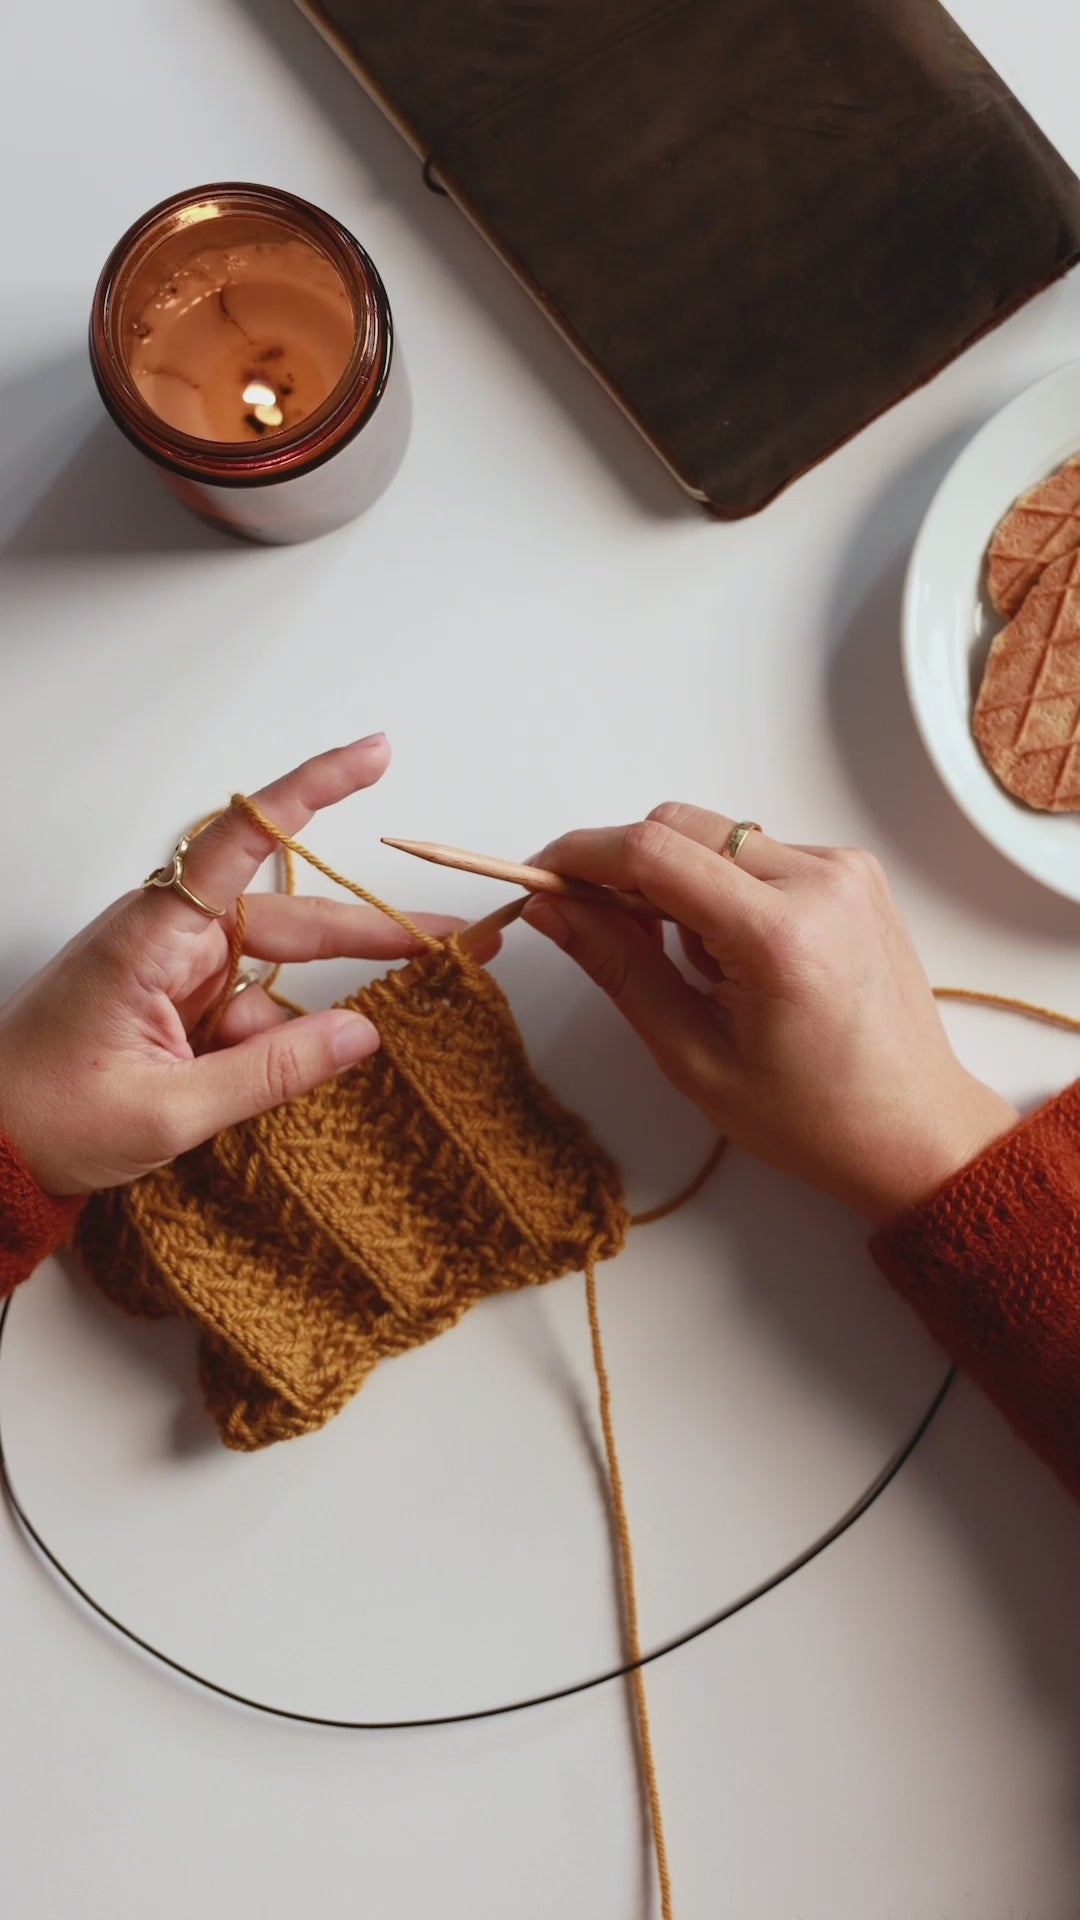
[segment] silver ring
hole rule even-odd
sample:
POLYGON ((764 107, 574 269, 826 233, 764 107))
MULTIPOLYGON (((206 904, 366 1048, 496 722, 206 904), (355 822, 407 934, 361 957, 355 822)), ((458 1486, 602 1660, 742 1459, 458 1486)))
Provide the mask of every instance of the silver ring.
POLYGON ((229 992, 228 998, 229 1004, 250 987, 261 985, 261 976, 251 969, 245 968, 240 971, 229 992))

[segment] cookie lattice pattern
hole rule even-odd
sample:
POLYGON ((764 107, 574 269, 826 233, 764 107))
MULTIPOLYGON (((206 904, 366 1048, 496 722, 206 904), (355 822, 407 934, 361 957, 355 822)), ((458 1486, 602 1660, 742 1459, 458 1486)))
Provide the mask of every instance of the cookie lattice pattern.
POLYGON ((993 642, 975 709, 973 732, 987 763, 1008 791, 1034 808, 1052 811, 1080 811, 1080 547, 1049 565, 1027 595, 1018 614, 993 642))

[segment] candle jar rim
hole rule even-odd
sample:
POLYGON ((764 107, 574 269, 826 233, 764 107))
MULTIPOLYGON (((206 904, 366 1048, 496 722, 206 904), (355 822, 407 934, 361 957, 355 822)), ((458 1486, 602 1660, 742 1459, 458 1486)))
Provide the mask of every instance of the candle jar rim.
POLYGON ((368 253, 348 230, 324 210, 282 189, 229 181, 186 190, 159 202, 131 225, 112 250, 99 277, 91 309, 89 346, 92 371, 105 407, 122 431, 145 453, 175 474, 228 486, 264 485, 307 471, 333 456, 369 419, 385 390, 393 349, 392 319, 383 282, 368 253), (214 220, 240 217, 273 221, 322 255, 339 274, 356 315, 353 348, 343 374, 320 406, 290 429, 258 442, 198 438, 170 425, 147 404, 130 374, 121 337, 125 293, 139 270, 174 237, 205 223, 208 242, 214 220))

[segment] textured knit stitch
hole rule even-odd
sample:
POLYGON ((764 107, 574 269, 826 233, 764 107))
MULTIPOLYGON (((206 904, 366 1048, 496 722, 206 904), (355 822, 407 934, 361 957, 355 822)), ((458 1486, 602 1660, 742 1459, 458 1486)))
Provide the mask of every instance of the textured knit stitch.
POLYGON ((382 1047, 371 1059, 295 1101, 232 1129, 133 1186, 93 1196, 78 1227, 78 1250, 91 1275, 114 1300, 135 1313, 180 1313, 202 1328, 201 1373, 207 1404, 227 1445, 245 1450, 315 1429, 340 1410, 379 1361, 422 1344, 452 1326, 481 1298, 562 1276, 619 1250, 629 1223, 618 1169, 577 1117, 564 1110, 533 1074, 506 998, 490 974, 451 940, 369 986, 345 1003, 377 1024, 382 1047))

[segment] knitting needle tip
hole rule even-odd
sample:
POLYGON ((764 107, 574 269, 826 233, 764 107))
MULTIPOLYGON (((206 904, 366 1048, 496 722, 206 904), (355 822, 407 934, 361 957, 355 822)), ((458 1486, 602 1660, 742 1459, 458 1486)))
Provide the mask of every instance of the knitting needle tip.
POLYGON ((438 865, 504 881, 521 887, 530 893, 547 893, 610 907, 617 906, 640 917, 666 918, 644 897, 561 875, 550 870, 473 853, 438 843, 415 841, 383 836, 382 844, 438 865))

